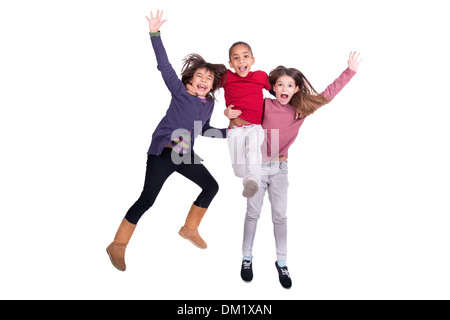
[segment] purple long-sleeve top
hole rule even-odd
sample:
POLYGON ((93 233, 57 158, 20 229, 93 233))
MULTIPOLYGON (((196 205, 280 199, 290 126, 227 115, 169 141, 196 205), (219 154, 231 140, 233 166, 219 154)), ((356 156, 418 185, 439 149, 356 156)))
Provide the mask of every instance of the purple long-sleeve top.
POLYGON ((195 96, 192 96, 187 93, 185 86, 179 78, 170 63, 160 36, 151 37, 152 45, 154 49, 157 61, 157 68, 161 73, 165 83, 172 96, 169 107, 165 115, 156 128, 152 136, 152 140, 147 154, 160 155, 165 147, 175 136, 179 136, 180 130, 191 133, 191 147, 193 152, 194 140, 199 134, 205 136, 219 138, 226 138, 226 128, 218 129, 210 126, 210 120, 214 107, 214 99, 210 98, 205 102, 195 96))

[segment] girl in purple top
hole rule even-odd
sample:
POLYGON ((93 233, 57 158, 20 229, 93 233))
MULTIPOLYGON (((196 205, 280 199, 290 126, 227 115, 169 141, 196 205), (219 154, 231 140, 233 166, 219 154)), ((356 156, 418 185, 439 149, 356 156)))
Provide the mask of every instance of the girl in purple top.
MULTIPOLYGON (((107 248, 107 252, 113 265, 121 271, 125 271, 125 250, 140 218, 153 204, 165 181, 172 173, 177 172, 195 183, 203 189, 191 207, 185 222, 179 232, 180 236, 191 241, 195 245, 200 248, 207 248, 206 244, 199 234, 198 227, 212 200, 218 191, 218 185, 216 181, 208 171, 193 150, 195 137, 199 134, 210 137, 226 138, 226 128, 220 129, 213 128, 209 124, 214 106, 214 94, 227 70, 224 65, 207 63, 203 58, 195 54, 189 55, 184 61, 181 81, 169 62, 160 36, 159 29, 166 20, 162 20, 163 12, 158 10, 155 18, 151 12, 151 18, 146 17, 149 23, 150 35, 157 61, 157 66, 172 96, 170 104, 166 114, 154 131, 148 154, 146 174, 143 190, 139 198, 128 211, 121 223, 113 241, 107 248), (189 82, 197 92, 197 96, 192 96, 187 93, 185 87, 189 82)), ((176 191, 172 195, 176 198, 176 191)))
POLYGON ((276 96, 276 99, 265 98, 264 113, 262 124, 267 133, 263 148, 262 181, 258 191, 253 198, 247 198, 247 209, 244 228, 243 247, 243 258, 241 270, 241 276, 244 281, 249 282, 253 279, 252 262, 252 250, 257 224, 260 214, 266 190, 268 191, 269 199, 271 203, 277 259, 275 263, 279 276, 279 281, 284 288, 290 288, 292 283, 286 263, 287 255, 287 220, 286 216, 288 179, 288 149, 297 137, 298 132, 306 117, 325 104, 330 102, 342 89, 356 73, 359 65, 358 54, 351 52, 348 62, 348 68, 321 94, 317 93, 306 78, 299 70, 280 66, 273 70, 269 76, 269 81, 276 96))

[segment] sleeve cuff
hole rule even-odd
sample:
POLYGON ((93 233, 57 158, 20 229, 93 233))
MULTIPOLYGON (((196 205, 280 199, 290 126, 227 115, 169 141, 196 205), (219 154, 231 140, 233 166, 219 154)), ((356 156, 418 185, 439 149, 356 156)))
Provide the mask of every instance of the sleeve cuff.
POLYGON ((150 37, 159 37, 160 36, 160 32, 159 31, 157 32, 149 32, 150 37))
POLYGON ((358 73, 352 70, 348 67, 345 71, 351 74, 352 75, 356 75, 354 74, 358 73))

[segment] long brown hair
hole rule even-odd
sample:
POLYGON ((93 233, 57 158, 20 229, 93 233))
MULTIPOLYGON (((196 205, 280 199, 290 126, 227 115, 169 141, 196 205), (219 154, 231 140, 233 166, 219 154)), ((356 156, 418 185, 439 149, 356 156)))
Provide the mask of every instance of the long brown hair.
POLYGON ((185 85, 191 82, 193 77, 195 73, 198 69, 205 68, 214 75, 213 85, 211 90, 209 93, 213 100, 215 97, 214 92, 221 86, 221 81, 225 76, 227 69, 224 64, 214 64, 206 62, 200 55, 196 54, 190 54, 183 59, 183 65, 181 75, 183 84, 185 85))
POLYGON ((297 108, 301 115, 301 117, 305 117, 314 113, 317 109, 326 104, 332 100, 327 99, 318 93, 304 75, 298 69, 292 68, 287 68, 283 66, 279 66, 271 71, 269 75, 269 82, 273 89, 279 77, 286 75, 294 79, 295 85, 299 87, 299 91, 293 95, 289 103, 291 105, 297 108))

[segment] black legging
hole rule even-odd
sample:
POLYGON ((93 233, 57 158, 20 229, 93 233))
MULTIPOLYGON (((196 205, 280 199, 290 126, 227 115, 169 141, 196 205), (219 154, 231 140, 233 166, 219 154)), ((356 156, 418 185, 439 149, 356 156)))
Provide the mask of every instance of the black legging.
MULTIPOLYGON (((165 148, 160 156, 152 155, 148 155, 145 181, 143 190, 140 197, 128 211, 125 217, 126 220, 133 224, 137 224, 142 215, 152 206, 164 183, 173 172, 177 172, 195 183, 203 189, 193 204, 199 207, 208 208, 211 202, 217 193, 219 188, 218 184, 203 164, 198 163, 197 159, 194 163, 194 157, 199 157, 192 155, 190 164, 182 163, 177 165, 173 162, 171 157, 172 149, 165 148)), ((177 190, 173 190, 172 194, 175 200, 177 194, 177 190)))

